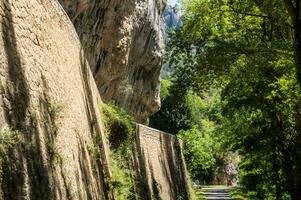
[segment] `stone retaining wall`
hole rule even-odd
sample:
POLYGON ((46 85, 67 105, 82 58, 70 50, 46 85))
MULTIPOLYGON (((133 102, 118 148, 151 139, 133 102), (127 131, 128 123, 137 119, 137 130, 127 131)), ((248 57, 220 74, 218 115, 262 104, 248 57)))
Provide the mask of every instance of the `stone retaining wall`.
POLYGON ((136 144, 134 152, 133 166, 136 176, 137 183, 135 192, 140 196, 136 199, 162 199, 166 200, 189 199, 188 184, 188 177, 184 159, 182 152, 182 146, 181 141, 177 139, 174 135, 169 134, 138 124, 136 126, 136 144))

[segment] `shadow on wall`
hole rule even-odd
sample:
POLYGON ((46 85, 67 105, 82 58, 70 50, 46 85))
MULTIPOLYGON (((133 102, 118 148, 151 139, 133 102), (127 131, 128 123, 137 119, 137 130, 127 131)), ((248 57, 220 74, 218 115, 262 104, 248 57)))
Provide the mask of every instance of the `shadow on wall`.
MULTIPOLYGON (((8 0, 0 2, 0 17, 2 18, 1 31, 2 38, 4 45, 4 55, 7 59, 7 66, 2 66, 5 81, 1 85, 1 95, 5 119, 10 129, 18 133, 19 141, 14 146, 4 150, 1 149, 0 155, 3 160, 1 168, 3 172, 0 182, 1 189, 0 194, 1 199, 13 200, 17 199, 48 200, 75 199, 73 198, 86 199, 100 199, 103 197, 109 199, 109 193, 102 191, 108 187, 104 182, 106 176, 103 164, 104 156, 96 158, 87 150, 87 144, 85 144, 79 135, 78 140, 79 155, 74 160, 79 162, 80 168, 75 176, 78 177, 77 188, 71 188, 69 180, 63 166, 66 164, 56 148, 56 140, 59 130, 59 126, 58 121, 62 107, 56 102, 54 102, 50 95, 50 89, 46 78, 42 73, 37 81, 41 83, 41 91, 38 99, 31 99, 29 84, 35 80, 27 80, 21 56, 17 46, 17 39, 13 19, 13 11, 11 5, 12 0, 8 0), (93 186, 90 180, 96 180, 97 187, 93 186), (86 165, 87 161, 92 164, 93 169, 86 165), (32 103, 37 100, 37 105, 32 103)), ((86 104, 86 109, 87 117, 91 123, 90 132, 93 138, 97 142, 98 148, 103 147, 101 142, 101 130, 99 125, 96 120, 96 113, 93 104, 92 90, 90 85, 87 66, 82 61, 82 73, 86 104)), ((82 54, 80 59, 84 60, 82 54)), ((5 125, 1 124, 1 129, 5 125)))
POLYGON ((184 165, 184 161, 182 159, 181 145, 180 142, 175 136, 167 134, 160 134, 161 154, 162 155, 161 166, 163 166, 164 175, 167 179, 169 183, 171 190, 171 194, 173 194, 173 199, 179 199, 181 196, 181 199, 189 199, 188 188, 187 182, 186 181, 187 177, 186 173, 185 175, 186 169, 184 165))
POLYGON ((145 153, 142 147, 141 146, 140 140, 139 129, 138 125, 136 125, 136 138, 135 145, 133 149, 133 159, 132 166, 133 170, 135 173, 135 193, 137 197, 136 199, 151 199, 152 195, 151 191, 151 187, 148 183, 147 174, 146 162, 145 153))
MULTIPOLYGON (((64 186, 60 186, 61 184, 54 172, 54 157, 56 153, 54 148, 54 140, 58 131, 56 121, 58 116, 55 113, 54 106, 51 102, 47 92, 49 89, 45 77, 41 77, 42 81, 43 91, 39 99, 39 103, 38 110, 34 110, 30 105, 30 93, 28 83, 22 66, 20 53, 18 51, 15 31, 13 21, 12 10, 10 6, 10 1, 2 1, 2 6, 4 15, 1 29, 5 52, 8 64, 7 68, 8 74, 5 83, 1 87, 1 92, 5 117, 8 124, 11 129, 19 133, 20 142, 3 153, 4 161, 1 166, 4 171, 1 183, 3 198, 11 200, 23 198, 36 199, 59 199, 64 195, 71 196, 70 191, 68 189, 66 180, 63 175, 64 186), (55 188, 65 188, 65 191, 57 190, 55 188), (42 150, 46 148, 46 153, 42 150), (59 196, 55 196, 56 191, 59 196), (46 139, 43 141, 42 137, 46 139), (44 137, 42 135, 44 132, 44 137)), ((59 165, 62 165, 61 161, 57 160, 59 165)))
POLYGON ((182 154, 180 141, 174 136, 144 126, 142 127, 138 123, 137 127, 136 140, 136 145, 134 151, 134 159, 133 167, 136 174, 136 189, 141 199, 154 199, 158 200, 163 198, 163 196, 168 197, 168 199, 180 199, 184 200, 189 199, 189 189, 187 181, 188 179, 186 172, 186 168, 182 154), (148 134, 155 135, 158 141, 156 141, 152 144, 149 142, 145 142, 145 138, 149 137, 148 134), (163 194, 163 187, 165 187, 165 193, 168 188, 170 189, 168 194, 163 194), (163 172, 163 177, 159 177, 159 171, 163 172), (155 166, 158 158, 159 158, 159 166, 155 166))
MULTIPOLYGON (((23 135, 19 136, 25 141, 23 145, 20 144, 16 147, 8 150, 5 155, 5 161, 2 167, 5 171, 1 185, 4 199, 18 199, 21 197, 29 197, 32 199, 50 199, 53 193, 49 186, 50 179, 48 171, 48 166, 44 163, 40 145, 40 137, 36 120, 33 116, 26 118, 29 113, 29 104, 30 100, 28 84, 23 70, 21 64, 21 58, 17 49, 16 38, 13 21, 12 12, 10 5, 10 0, 7 1, 2 1, 3 17, 2 15, 3 21, 1 29, 5 52, 8 64, 8 74, 5 83, 1 87, 1 92, 4 104, 4 112, 6 120, 11 129, 19 131, 23 135), (29 192, 23 190, 26 184, 29 184, 29 192), (27 171, 27 175, 23 174, 27 171)), ((44 105, 44 103, 41 99, 40 103, 44 105)), ((41 106, 42 109, 48 106, 45 106, 41 106)), ((51 122, 44 124, 52 124, 51 122)), ((48 136, 49 139, 53 137, 48 136)))
MULTIPOLYGON (((88 63, 84 55, 83 49, 81 51, 80 56, 81 62, 82 78, 83 86, 84 86, 83 90, 85 93, 84 97, 86 104, 86 112, 87 118, 90 123, 90 131, 92 138, 94 147, 97 148, 97 155, 93 155, 90 151, 91 155, 90 156, 96 158, 90 160, 93 168, 98 170, 93 170, 97 179, 97 183, 102 186, 97 188, 103 188, 108 192, 99 191, 104 194, 102 196, 106 199, 113 199, 113 193, 112 188, 110 182, 106 182, 103 180, 108 180, 111 175, 108 162, 108 157, 106 148, 104 148, 106 142, 102 131, 99 123, 96 122, 98 117, 96 113, 93 97, 92 93, 93 94, 90 81, 92 76, 90 73, 90 68, 88 63)), ((82 171, 87 171, 83 168, 85 168, 85 160, 79 160, 81 165, 82 171)), ((82 148, 84 144, 80 141, 81 143, 80 148, 82 148)), ((84 151, 80 150, 82 153, 84 158, 84 151)), ((96 191, 90 191, 90 195, 96 191)), ((88 184, 88 180, 84 181, 88 184)), ((99 103, 101 102, 96 102, 99 103)))

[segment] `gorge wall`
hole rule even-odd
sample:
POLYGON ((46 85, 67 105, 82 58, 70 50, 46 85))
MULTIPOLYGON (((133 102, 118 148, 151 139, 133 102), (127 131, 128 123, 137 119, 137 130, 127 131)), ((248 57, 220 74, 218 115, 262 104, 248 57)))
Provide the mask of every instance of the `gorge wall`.
POLYGON ((152 128, 137 124, 136 139, 136 145, 134 149, 134 160, 132 168, 133 168, 136 175, 137 183, 135 192, 138 194, 141 199, 155 199, 174 200, 181 199, 185 200, 190 199, 189 192, 189 179, 182 151, 182 146, 181 141, 174 136, 152 128))
POLYGON ((88 63, 85 59, 78 36, 72 24, 56 0, 1 0, 0 5, 0 140, 1 187, 0 198, 9 200, 20 199, 42 200, 53 199, 61 200, 68 199, 111 199, 110 187, 108 181, 110 177, 110 170, 108 166, 108 147, 102 129, 98 104, 101 100, 88 63))
POLYGON ((103 0, 99 1, 89 0, 60 0, 63 6, 74 24, 81 41, 102 98, 106 102, 112 102, 124 108, 135 117, 136 122, 145 122, 149 116, 159 110, 160 104, 160 81, 159 79, 163 52, 162 19, 163 10, 165 6, 165 0, 133 0, 129 1, 113 0, 103 0))
MULTIPOLYGON (((0 187, 0 199, 11 200, 74 200, 109 200, 114 199, 112 184, 108 143, 102 125, 99 105, 103 98, 127 109, 138 122, 145 122, 148 116, 157 111, 160 105, 159 90, 159 79, 163 48, 161 28, 161 17, 165 2, 161 0, 138 0, 126 1, 108 0, 95 1, 89 0, 60 0, 68 15, 64 11, 57 0, 1 0, 0 5, 0 187)), ((137 199, 189 199, 187 174, 180 143, 174 136, 137 124, 137 135, 134 145, 132 168, 135 176, 137 199)))

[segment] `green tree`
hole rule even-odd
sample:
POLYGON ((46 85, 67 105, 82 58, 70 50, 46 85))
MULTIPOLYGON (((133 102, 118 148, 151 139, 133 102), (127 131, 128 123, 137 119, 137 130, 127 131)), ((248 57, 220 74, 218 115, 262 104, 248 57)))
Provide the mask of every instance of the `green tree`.
MULTIPOLYGON (((182 4, 185 21, 183 30, 172 34, 168 48, 168 60, 174 68, 174 89, 171 93, 177 94, 169 102, 167 110, 174 106, 174 103, 181 105, 187 104, 183 97, 192 91, 201 97, 204 91, 210 91, 210 88, 220 88, 222 95, 221 109, 213 115, 221 140, 230 150, 238 151, 243 158, 240 166, 241 176, 241 182, 246 190, 252 195, 252 199, 283 198, 289 196, 293 199, 300 199, 301 177, 301 121, 299 72, 300 68, 298 58, 301 54, 298 53, 300 44, 299 21, 299 1, 260 0, 183 0, 182 4), (289 13, 292 20, 288 20, 289 13), (294 12, 292 17, 290 9, 294 12)), ((190 109, 187 117, 191 123, 186 130, 190 129, 195 123, 190 109)), ((211 119, 210 114, 205 112, 205 118, 211 119)), ((191 131, 192 138, 197 133, 191 131)), ((167 120, 170 115, 165 115, 167 120)))

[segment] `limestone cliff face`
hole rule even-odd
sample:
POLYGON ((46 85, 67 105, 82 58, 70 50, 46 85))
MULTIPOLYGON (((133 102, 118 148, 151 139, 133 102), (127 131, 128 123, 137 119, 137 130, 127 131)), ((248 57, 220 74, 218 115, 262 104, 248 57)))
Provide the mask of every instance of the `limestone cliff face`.
POLYGON ((160 99, 159 94, 160 82, 159 78, 163 51, 163 39, 161 30, 162 24, 161 16, 165 5, 165 0, 132 0, 128 1, 114 0, 101 0, 97 1, 87 0, 61 0, 61 3, 72 20, 78 33, 88 59, 100 93, 104 101, 112 101, 128 110, 135 118, 139 122, 144 122, 148 117, 159 109, 160 105, 160 99))
POLYGON ((1 138, 0 143, 1 178, 0 183, 1 188, 0 199, 24 199, 39 200, 56 199, 60 200, 69 199, 110 199, 110 193, 106 182, 110 177, 110 173, 107 163, 108 158, 107 147, 100 121, 100 115, 97 105, 101 100, 90 70, 89 66, 84 57, 78 37, 71 22, 56 0, 1 0, 0 5, 0 133, 1 138))
POLYGON ((168 5, 164 11, 164 15, 163 13, 165 28, 168 29, 175 29, 173 30, 181 29, 181 28, 183 25, 183 19, 179 11, 179 9, 177 5, 174 6, 168 5))

